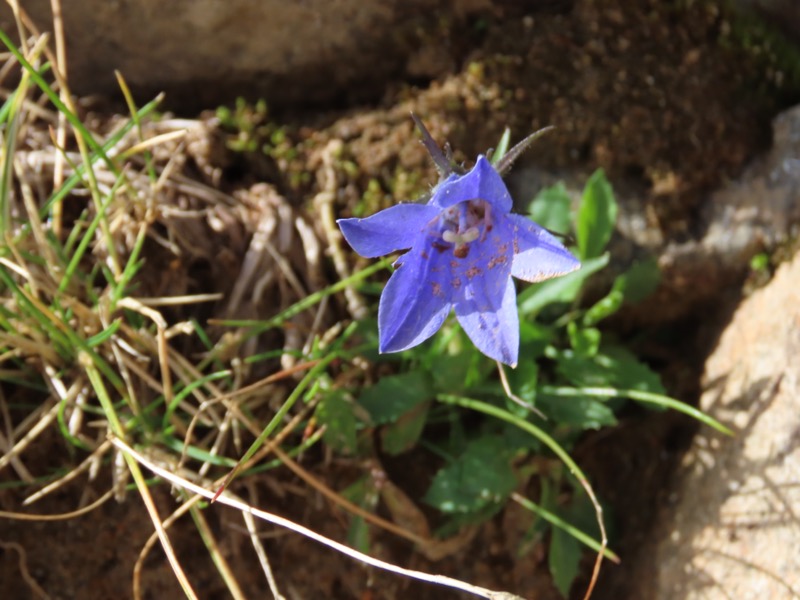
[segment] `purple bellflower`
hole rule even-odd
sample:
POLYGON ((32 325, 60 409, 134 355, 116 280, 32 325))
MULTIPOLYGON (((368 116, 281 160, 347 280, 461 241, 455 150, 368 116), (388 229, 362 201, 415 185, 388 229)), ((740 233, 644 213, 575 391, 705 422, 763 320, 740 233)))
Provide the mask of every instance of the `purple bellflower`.
POLYGON ((423 142, 440 171, 441 179, 433 190, 427 204, 398 204, 366 218, 341 219, 337 222, 346 240, 358 254, 369 259, 409 248, 394 264, 396 268, 382 294, 379 306, 379 352, 384 353, 406 350, 423 342, 439 330, 452 309, 465 332, 480 351, 489 357, 513 367, 517 365, 519 348, 519 320, 512 276, 529 282, 538 282, 574 271, 580 267, 579 261, 549 232, 526 217, 511 213, 512 199, 501 177, 510 167, 514 160, 541 132, 532 135, 511 150, 494 166, 481 154, 472 170, 465 173, 455 172, 447 146, 444 154, 418 119, 414 118, 423 135, 423 142))

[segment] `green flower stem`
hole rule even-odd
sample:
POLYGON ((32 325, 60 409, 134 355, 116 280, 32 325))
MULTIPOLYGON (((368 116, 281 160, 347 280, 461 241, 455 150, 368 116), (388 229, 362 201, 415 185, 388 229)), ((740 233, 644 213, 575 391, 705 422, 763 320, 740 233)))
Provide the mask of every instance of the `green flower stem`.
POLYGON ((495 405, 469 398, 446 394, 440 394, 436 396, 438 402, 462 407, 494 417, 509 423, 529 433, 546 445, 568 468, 572 474, 582 482, 588 482, 587 478, 583 472, 569 455, 564 448, 549 435, 537 426, 495 405))
POLYGON ((535 513, 553 525, 563 530, 596 552, 602 552, 606 558, 618 564, 622 561, 614 552, 607 548, 602 548, 601 544, 597 541, 552 512, 544 508, 530 500, 518 494, 512 494, 513 499, 525 508, 535 513))
POLYGON ((591 397, 605 399, 620 397, 675 410, 683 413, 701 422, 726 435, 733 435, 733 431, 698 409, 680 401, 660 394, 638 390, 622 390, 614 388, 589 387, 579 388, 555 386, 542 386, 538 389, 543 393, 564 397, 591 397))

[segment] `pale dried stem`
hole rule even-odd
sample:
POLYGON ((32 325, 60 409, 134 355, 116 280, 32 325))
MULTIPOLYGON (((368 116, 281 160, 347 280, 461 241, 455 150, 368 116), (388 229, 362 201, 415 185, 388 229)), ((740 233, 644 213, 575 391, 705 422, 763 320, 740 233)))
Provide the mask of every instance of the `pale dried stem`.
POLYGON ((532 412, 547 421, 547 418, 544 414, 531 404, 526 402, 516 395, 512 391, 504 369, 503 364, 496 360, 496 366, 497 364, 500 380, 504 391, 508 398, 520 406, 532 412))
MULTIPOLYGON (((213 457, 219 456, 228 438, 235 417, 231 411, 227 411, 225 414, 219 427, 215 428, 215 439, 208 453, 213 457)), ((204 478, 212 466, 212 464, 210 460, 203 463, 198 470, 198 474, 204 478)))
MULTIPOLYGON (((20 353, 39 357, 46 362, 57 364, 61 362, 61 358, 55 350, 50 347, 45 345, 43 340, 33 340, 16 335, 0 331, 0 342, 4 345, 15 349, 16 351, 9 356, 19 356, 20 353)), ((33 336, 35 332, 30 332, 33 336)))
POLYGON ((18 563, 20 574, 22 578, 36 597, 46 600, 50 600, 50 596, 46 592, 30 574, 27 567, 27 557, 24 547, 18 543, 14 542, 6 542, 0 541, 0 547, 4 550, 12 550, 16 552, 19 558, 18 563))
MULTIPOLYGON (((321 189, 314 198, 312 204, 319 209, 320 221, 329 244, 329 252, 333 260, 336 271, 340 279, 346 279, 351 275, 346 255, 343 250, 342 245, 343 238, 336 225, 334 213, 334 207, 338 185, 335 163, 335 156, 342 151, 342 140, 331 140, 322 152, 324 182, 321 189)), ((365 317, 368 313, 364 300, 358 292, 352 287, 347 287, 344 292, 350 314, 357 320, 365 317)))
MULTIPOLYGON (((139 313, 153 321, 157 327, 156 342, 156 346, 162 380, 161 387, 167 406, 171 404, 174 392, 172 382, 170 364, 168 358, 168 347, 165 335, 167 324, 161 313, 154 309, 143 305, 130 297, 126 297, 119 301, 118 306, 127 308, 139 313)), ((138 406, 133 406, 137 415, 139 413, 138 406)), ((131 400, 133 403, 133 396, 131 400)))
POLYGON ((0 470, 6 467, 12 459, 18 456, 44 431, 56 420, 58 413, 59 405, 55 404, 48 410, 38 418, 32 428, 7 452, 0 458, 0 470))
MULTIPOLYGON (((3 421, 6 434, 0 433, 0 450, 4 453, 9 451, 13 437, 13 433, 11 417, 8 407, 4 390, 0 387, 0 414, 2 414, 3 421)), ((15 456, 11 460, 10 464, 23 482, 31 483, 34 479, 20 458, 15 456)))
MULTIPOLYGON (((184 448, 187 448, 192 438, 192 433, 200 416, 209 408, 221 402, 225 402, 226 407, 236 405, 230 401, 248 396, 260 390, 267 385, 286 378, 294 374, 313 367, 317 361, 311 361, 294 366, 290 369, 285 369, 239 390, 226 394, 221 393, 213 398, 202 402, 197 412, 191 421, 184 440, 184 448)), ((241 411, 237 409, 236 414, 238 420, 244 423, 248 430, 257 438, 260 434, 262 429, 247 421, 240 418, 241 411)), ((185 449, 178 464, 183 465, 185 461, 186 455, 185 449)))
MULTIPOLYGON (((171 567, 185 594, 192 600, 197 600, 197 596, 194 591, 176 556, 170 540, 163 526, 157 509, 150 493, 149 488, 145 485, 137 485, 137 488, 148 512, 161 544, 163 550, 167 557, 171 567)), ((132 460, 136 460, 130 453, 126 453, 132 460)), ((112 443, 120 440, 112 437, 112 443)), ((117 448, 125 453, 125 449, 117 448)))
MULTIPOLYGON (((146 558, 159 539, 157 532, 154 532, 145 543, 140 551, 133 569, 133 577, 132 584, 134 600, 141 600, 142 596, 141 579, 141 574, 146 558)), ((165 530, 169 529, 177 520, 188 512, 195 505, 203 498, 200 496, 193 496, 182 504, 168 517, 164 520, 162 525, 165 530)))
MULTIPOLYGON (((255 508, 233 497, 226 491, 217 497, 217 503, 226 505, 302 535, 362 563, 407 577, 464 591, 491 600, 509 600, 517 597, 505 592, 497 592, 442 575, 433 575, 401 567, 372 557, 357 551, 343 544, 323 536, 303 526, 282 517, 255 508)), ((179 476, 172 472, 157 465, 118 438, 111 437, 112 443, 154 474, 187 491, 210 500, 214 498, 214 493, 179 476)))
MULTIPOLYGON (((67 81, 67 67, 66 48, 62 13, 61 0, 51 0, 51 5, 53 16, 53 22, 56 50, 56 62, 52 65, 63 81, 67 81)), ((59 189, 64 182, 64 158, 61 153, 56 153, 53 178, 53 189, 59 189)), ((64 148, 66 144, 67 123, 65 115, 59 111, 56 135, 56 144, 58 148, 64 148)), ((53 208, 53 216, 52 223, 54 235, 60 239, 62 234, 62 203, 56 203, 53 208)), ((68 92, 67 88, 61 88, 60 93, 61 100, 66 104, 68 92)))
POLYGON ((273 451, 285 466, 324 496, 334 503, 352 514, 356 515, 379 527, 422 546, 426 545, 428 541, 420 536, 404 529, 394 523, 380 517, 351 502, 332 490, 322 482, 304 469, 276 445, 272 445, 273 451))
POLYGON ((76 478, 82 473, 90 470, 99 459, 109 450, 111 446, 110 442, 106 440, 75 468, 71 470, 65 475, 57 480, 47 485, 40 490, 23 500, 22 505, 25 506, 32 504, 52 492, 67 484, 76 478))
POLYGON ((245 597, 229 565, 220 549, 216 539, 203 514, 196 506, 192 507, 191 512, 196 526, 202 537, 214 563, 217 568, 234 600, 245 600, 245 597))
POLYGON ((93 502, 79 509, 65 513, 55 514, 35 514, 0 511, 0 518, 3 518, 26 521, 57 521, 70 520, 84 515, 94 510, 109 500, 113 497, 113 491, 109 490, 93 502))
MULTIPOLYGON (((12 456, 9 463, 21 480, 29 484, 34 482, 34 477, 25 466, 19 456, 12 456)), ((9 441, 4 434, 0 431, 0 451, 4 452, 8 452, 10 448, 10 444, 9 441)))
MULTIPOLYGON (((58 119, 57 114, 40 105, 34 101, 26 98, 22 100, 21 108, 31 116, 51 124, 56 124, 58 119)), ((46 151, 33 151, 23 152, 23 155, 33 164, 54 164, 53 153, 49 149, 46 151)), ((0 98, 6 100, 16 93, 16 90, 11 90, 0 87, 0 98)))
POLYGON ((268 557, 259 537, 255 520, 250 512, 246 511, 241 511, 242 516, 250 538, 262 569, 264 573, 271 591, 275 600, 285 600, 285 597, 279 591, 268 557))
MULTIPOLYGON (((178 306, 209 302, 214 302, 224 298, 224 294, 220 293, 209 293, 207 294, 198 294, 177 296, 159 297, 151 297, 149 298, 128 296, 128 298, 143 306, 149 307, 172 306, 178 306)), ((176 328, 174 324, 170 329, 176 328)))
POLYGON ((590 599, 598 579, 602 563, 603 555, 607 547, 608 541, 603 518, 603 510, 595 495, 590 483, 579 477, 578 480, 586 492, 592 503, 595 509, 597 522, 601 533, 601 544, 593 568, 591 579, 584 596, 584 600, 590 599))

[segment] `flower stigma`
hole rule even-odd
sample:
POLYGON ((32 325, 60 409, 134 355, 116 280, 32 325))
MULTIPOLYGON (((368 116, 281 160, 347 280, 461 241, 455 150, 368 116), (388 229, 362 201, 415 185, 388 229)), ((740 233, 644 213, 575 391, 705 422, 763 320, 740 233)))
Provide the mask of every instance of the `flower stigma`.
POLYGON ((466 258, 469 252, 469 244, 480 238, 485 239, 486 233, 491 229, 490 218, 490 205, 482 199, 471 199, 457 204, 443 211, 440 217, 441 237, 443 241, 454 245, 454 254, 456 258, 466 258), (483 235, 480 234, 483 227, 483 235))

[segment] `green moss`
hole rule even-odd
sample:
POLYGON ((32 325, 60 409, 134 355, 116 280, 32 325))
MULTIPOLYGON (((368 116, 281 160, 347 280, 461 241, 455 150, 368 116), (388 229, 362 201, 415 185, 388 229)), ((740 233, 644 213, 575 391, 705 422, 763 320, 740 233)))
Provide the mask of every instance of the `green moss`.
POLYGON ((741 52, 754 63, 760 80, 754 82, 757 87, 757 91, 763 94, 776 95, 789 101, 795 101, 800 94, 800 46, 790 40, 779 30, 758 15, 735 10, 730 2, 725 2, 721 8, 722 25, 719 41, 722 46, 741 52))

